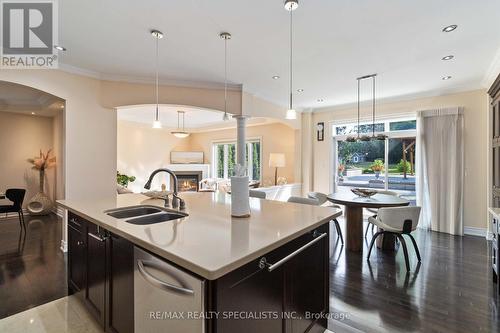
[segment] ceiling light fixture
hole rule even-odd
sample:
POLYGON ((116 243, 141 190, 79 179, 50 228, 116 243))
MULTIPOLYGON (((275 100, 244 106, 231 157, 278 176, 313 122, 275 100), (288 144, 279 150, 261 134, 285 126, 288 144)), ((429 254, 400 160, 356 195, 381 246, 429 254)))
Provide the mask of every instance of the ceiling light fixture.
POLYGON ((303 89, 297 89, 298 94, 299 93, 301 93, 305 90, 303 89))
POLYGON ((441 59, 444 61, 452 60, 454 57, 453 55, 449 55, 444 57, 441 59))
POLYGON ((323 98, 319 98, 318 100, 317 98, 317 102, 322 103, 320 102, 324 102, 324 99, 323 98))
POLYGON ((155 119, 152 127, 156 129, 161 129, 162 125, 159 119, 159 72, 158 74, 159 68, 158 70, 159 63, 159 40, 163 38, 163 33, 157 30, 151 30, 151 35, 155 38, 156 44, 156 63, 155 86, 156 105, 155 114, 155 119))
POLYGON ((178 138, 185 138, 189 136, 191 134, 185 131, 185 112, 183 111, 177 111, 178 120, 177 125, 177 129, 176 131, 172 131, 171 134, 178 138), (180 116, 182 113, 182 129, 180 126, 180 116))
POLYGON ((280 79, 280 76, 274 75, 276 76, 272 76, 273 81, 274 80, 276 80, 280 79))
POLYGON ((293 107, 293 11, 297 9, 299 4, 297 0, 285 0, 284 7, 286 10, 290 12, 290 57, 289 62, 290 60, 289 67, 289 107, 286 113, 286 119, 292 120, 297 118, 296 110, 293 107))
POLYGON ((441 30, 444 32, 451 32, 455 30, 455 28, 456 30, 458 26, 456 25, 450 25, 445 27, 441 30))
POLYGON ((56 45, 54 45, 54 48, 59 51, 66 51, 66 48, 62 46, 56 45))
POLYGON ((35 115, 36 113, 35 112, 31 112, 31 115, 35 115))
POLYGON ((444 81, 449 80, 453 77, 451 76, 445 76, 441 78, 443 79, 441 80, 446 80, 444 81))
POLYGON ((219 37, 224 40, 224 111, 223 120, 228 122, 229 118, 227 111, 227 41, 231 39, 231 34, 227 32, 223 32, 219 34, 219 37))

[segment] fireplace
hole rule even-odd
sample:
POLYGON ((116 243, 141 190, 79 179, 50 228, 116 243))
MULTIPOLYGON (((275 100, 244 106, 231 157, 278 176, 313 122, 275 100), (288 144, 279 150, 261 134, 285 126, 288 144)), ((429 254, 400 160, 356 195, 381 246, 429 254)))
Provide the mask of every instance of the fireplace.
POLYGON ((178 181, 178 192, 197 192, 199 189, 199 183, 202 178, 202 171, 173 171, 177 177, 178 181))

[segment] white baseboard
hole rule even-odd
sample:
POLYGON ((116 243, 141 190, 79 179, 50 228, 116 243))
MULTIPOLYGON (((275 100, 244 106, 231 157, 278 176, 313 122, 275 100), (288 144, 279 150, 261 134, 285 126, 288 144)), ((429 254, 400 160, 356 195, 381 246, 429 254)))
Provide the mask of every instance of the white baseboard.
POLYGON ((68 251, 67 246, 67 242, 65 240, 61 240, 61 244, 60 248, 62 252, 66 253, 68 251))
MULTIPOLYGON (((18 213, 8 213, 6 214, 0 214, 0 221, 1 219, 14 218, 18 218, 18 213)), ((25 209, 23 209, 23 213, 25 216, 29 216, 30 214, 28 213, 30 212, 25 209)))
POLYGON ((64 214, 64 209, 58 205, 53 208, 53 213, 54 213, 58 216, 62 218, 63 218, 64 214))
POLYGON ((484 237, 490 239, 488 238, 492 236, 490 234, 489 236, 487 229, 483 228, 472 227, 464 226, 464 234, 467 235, 484 237))

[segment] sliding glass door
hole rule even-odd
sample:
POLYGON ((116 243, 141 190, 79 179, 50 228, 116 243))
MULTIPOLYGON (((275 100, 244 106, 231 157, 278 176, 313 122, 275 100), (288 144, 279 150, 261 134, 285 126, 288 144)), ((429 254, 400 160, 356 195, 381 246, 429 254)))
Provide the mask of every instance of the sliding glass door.
MULTIPOLYGON (((349 191, 353 188, 368 188, 392 191, 409 200, 414 205, 416 200, 415 183, 415 175, 416 121, 412 119, 399 119, 380 122, 375 125, 376 134, 384 134, 388 138, 384 140, 358 141, 351 142, 346 139, 357 134, 357 124, 343 124, 333 125, 333 134, 334 170, 334 182, 333 187, 335 192, 349 191)), ((361 124, 360 129, 361 134, 371 135, 371 124, 361 124)))

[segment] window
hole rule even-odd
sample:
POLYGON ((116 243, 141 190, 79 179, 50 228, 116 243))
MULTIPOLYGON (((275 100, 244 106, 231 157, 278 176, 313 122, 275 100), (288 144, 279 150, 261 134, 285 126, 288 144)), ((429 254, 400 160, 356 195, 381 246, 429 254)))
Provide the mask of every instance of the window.
MULTIPOLYGON (((228 142, 218 142, 213 144, 213 164, 215 177, 220 178, 228 178, 234 175, 234 167, 236 164, 236 141, 230 141, 228 142)), ((260 139, 253 139, 251 140, 247 140, 246 147, 246 161, 248 168, 248 175, 250 180, 260 180, 261 176, 261 143, 260 139)))
MULTIPOLYGON (((357 141, 353 142, 346 139, 357 134, 357 123, 349 123, 333 125, 332 130, 333 135, 334 167, 332 171, 334 191, 350 193, 350 189, 358 187, 392 191, 409 200, 414 205, 416 201, 415 175, 416 121, 414 117, 410 118, 388 119, 375 123, 375 134, 383 133, 388 137, 384 140, 357 141)), ((360 134, 371 136, 371 124, 365 121, 360 123, 360 134)))

